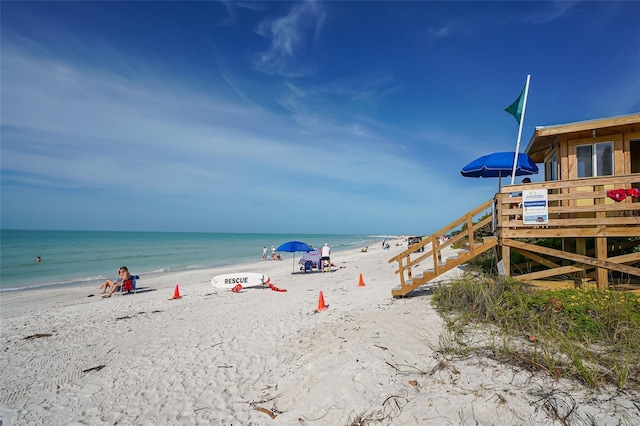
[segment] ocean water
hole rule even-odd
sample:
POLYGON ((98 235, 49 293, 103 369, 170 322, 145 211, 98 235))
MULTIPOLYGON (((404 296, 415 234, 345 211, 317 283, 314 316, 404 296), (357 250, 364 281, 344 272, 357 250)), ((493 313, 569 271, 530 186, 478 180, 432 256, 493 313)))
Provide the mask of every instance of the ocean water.
MULTIPOLYGON (((371 239, 382 240, 385 236, 358 235, 280 234, 208 233, 133 232, 13 230, 0 230, 0 292, 25 290, 59 286, 74 286, 98 283, 108 278, 117 278, 118 267, 126 265, 133 274, 141 275, 224 266, 253 261, 261 261, 263 245, 268 248, 270 257, 271 246, 277 247, 284 242, 296 240, 319 247, 328 242, 334 252, 368 245, 371 239), (42 261, 35 262, 39 255, 42 261)), ((286 260, 292 253, 281 253, 286 260)))

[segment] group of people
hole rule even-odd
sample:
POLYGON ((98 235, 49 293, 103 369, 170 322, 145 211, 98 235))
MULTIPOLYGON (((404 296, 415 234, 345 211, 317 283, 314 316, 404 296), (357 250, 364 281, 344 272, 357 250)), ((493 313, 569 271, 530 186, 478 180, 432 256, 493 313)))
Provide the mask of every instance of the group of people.
MULTIPOLYGON (((281 256, 278 252, 277 254, 274 246, 271 246, 271 260, 281 260, 281 256)), ((267 260, 268 251, 266 246, 264 246, 263 249, 262 254, 262 258, 263 260, 267 260)))
MULTIPOLYGON (((319 252, 320 256, 320 260, 317 262, 302 258, 299 263, 305 265, 301 269, 306 271, 311 269, 317 266, 318 270, 322 269, 323 274, 326 269, 330 272, 333 265, 330 258, 331 256, 331 250, 329 245, 326 243, 319 249, 315 249, 314 252, 319 252)), ((310 244, 309 247, 313 248, 310 244)))
POLYGON ((102 290, 103 297, 106 298, 111 297, 117 290, 123 286, 126 280, 130 280, 132 279, 127 267, 123 266, 119 268, 118 273, 119 278, 116 281, 108 279, 98 288, 102 290))

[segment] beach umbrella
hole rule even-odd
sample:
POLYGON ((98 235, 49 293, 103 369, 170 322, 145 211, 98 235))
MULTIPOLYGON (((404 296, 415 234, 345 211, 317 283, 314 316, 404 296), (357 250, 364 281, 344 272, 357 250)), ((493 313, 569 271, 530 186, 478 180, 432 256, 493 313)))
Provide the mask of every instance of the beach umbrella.
POLYGON ((308 252, 314 250, 310 246, 303 242, 297 241, 291 241, 284 243, 277 248, 276 251, 291 252, 293 253, 293 270, 295 273, 295 252, 308 252))
MULTIPOLYGON (((512 150, 511 152, 498 152, 482 156, 474 160, 462 168, 461 172, 462 176, 469 177, 481 177, 488 178, 495 177, 499 178, 499 191, 501 187, 501 178, 505 176, 511 176, 513 169, 513 163, 515 154, 512 150)), ((534 161, 527 155, 523 153, 518 153, 516 168, 516 176, 531 175, 538 173, 538 168, 534 161)))

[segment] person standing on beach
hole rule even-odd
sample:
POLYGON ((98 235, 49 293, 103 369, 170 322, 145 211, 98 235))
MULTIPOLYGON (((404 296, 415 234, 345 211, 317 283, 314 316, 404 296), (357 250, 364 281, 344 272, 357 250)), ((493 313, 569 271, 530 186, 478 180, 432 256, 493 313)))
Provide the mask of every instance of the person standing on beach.
POLYGON ((266 260, 267 256, 267 247, 265 246, 263 247, 262 258, 264 260, 266 260))
POLYGON ((273 259, 275 258, 275 254, 276 250, 274 246, 272 244, 271 251, 271 258, 273 259))
POLYGON ((325 243, 321 250, 321 255, 322 271, 324 274, 325 268, 325 260, 327 263, 327 265, 329 269, 329 272, 331 272, 331 268, 330 253, 331 251, 329 246, 328 243, 325 243))

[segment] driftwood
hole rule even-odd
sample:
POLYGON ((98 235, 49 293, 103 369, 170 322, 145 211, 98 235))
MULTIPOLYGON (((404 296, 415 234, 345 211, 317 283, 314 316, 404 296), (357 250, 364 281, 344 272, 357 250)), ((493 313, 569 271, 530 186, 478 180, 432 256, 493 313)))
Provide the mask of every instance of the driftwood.
POLYGON ((35 334, 22 338, 26 340, 29 339, 39 338, 48 337, 52 336, 52 334, 46 333, 37 333, 39 334, 35 334))
POLYGON ((277 418, 276 417, 276 413, 275 415, 272 411, 265 408, 259 407, 253 407, 253 409, 257 411, 262 412, 268 415, 273 419, 277 418))
POLYGON ((95 367, 94 367, 83 370, 83 373, 86 373, 92 371, 99 371, 105 367, 105 365, 100 365, 95 367))

